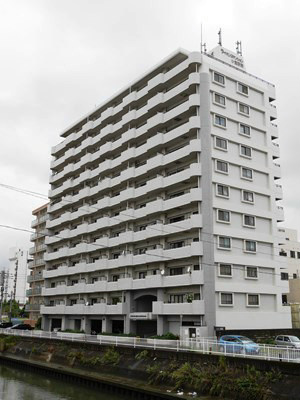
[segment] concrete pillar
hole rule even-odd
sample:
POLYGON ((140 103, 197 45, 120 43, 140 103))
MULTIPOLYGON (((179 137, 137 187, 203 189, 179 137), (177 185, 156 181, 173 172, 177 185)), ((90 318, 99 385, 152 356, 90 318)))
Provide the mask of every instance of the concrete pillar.
POLYGON ((81 330, 82 330, 87 334, 91 334, 91 322, 89 318, 87 317, 83 317, 82 319, 81 326, 81 330))
POLYGON ((51 327, 51 319, 49 317, 45 316, 43 316, 42 319, 41 325, 41 329, 45 331, 50 331, 51 327))
POLYGON ((61 330, 65 330, 69 328, 68 323, 67 317, 66 316, 62 316, 61 330))
POLYGON ((159 315, 157 317, 157 335, 162 335, 168 332, 168 327, 167 316, 159 315))
POLYGON ((110 317, 107 316, 106 315, 102 321, 102 332, 107 333, 111 333, 112 331, 112 321, 111 323, 110 317))

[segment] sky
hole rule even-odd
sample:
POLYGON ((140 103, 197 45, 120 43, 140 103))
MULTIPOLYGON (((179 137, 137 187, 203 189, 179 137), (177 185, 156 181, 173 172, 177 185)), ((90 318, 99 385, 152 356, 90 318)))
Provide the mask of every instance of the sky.
MULTIPOLYGON (((147 0, 0 0, 0 139, 0 183, 17 187, 47 195, 49 186, 51 147, 61 141, 59 134, 63 130, 179 47, 192 51, 199 51, 202 25, 203 37, 208 49, 216 47, 218 39, 217 32, 221 26, 223 34, 223 46, 235 51, 235 42, 241 39, 247 71, 275 84, 277 89, 277 109, 281 151, 282 181, 284 195, 285 219, 284 226, 300 230, 300 189, 298 185, 300 137, 298 123, 299 105, 297 101, 300 87, 300 54, 299 50, 300 34, 300 2, 292 0, 147 0)), ((0 187, 0 224, 31 230, 32 209, 44 204, 44 200, 0 187)), ((15 246, 30 248, 30 234, 0 227, 0 269, 8 265, 8 248, 15 246)))

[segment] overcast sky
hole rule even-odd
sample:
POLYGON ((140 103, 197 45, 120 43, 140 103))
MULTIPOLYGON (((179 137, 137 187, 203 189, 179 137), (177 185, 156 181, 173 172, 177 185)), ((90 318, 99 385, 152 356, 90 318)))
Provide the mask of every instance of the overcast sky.
MULTIPOLYGON (((66 127, 179 47, 192 51, 200 49, 201 21, 205 40, 209 49, 217 45, 217 30, 222 26, 224 47, 235 50, 235 40, 242 40, 247 71, 274 83, 277 88, 277 101, 284 194, 285 226, 298 229, 300 225, 300 188, 298 175, 300 170, 300 131, 297 121, 299 115, 300 57, 299 47, 300 5, 298 1, 266 0, 87 0, 0 0, 0 52, 1 56, 0 93, 0 182, 41 193, 48 194, 49 184, 50 147, 60 142, 59 133, 66 127)), ((0 223, 30 229, 32 209, 44 204, 42 200, 0 188, 0 223)), ((15 245, 29 247, 29 234, 0 228, 0 268, 8 264, 8 248, 15 245)))

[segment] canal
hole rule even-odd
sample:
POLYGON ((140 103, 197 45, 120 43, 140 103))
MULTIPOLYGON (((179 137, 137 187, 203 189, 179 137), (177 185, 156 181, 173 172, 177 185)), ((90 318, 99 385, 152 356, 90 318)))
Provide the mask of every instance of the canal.
MULTIPOLYGON (((80 384, 69 383, 55 378, 49 378, 39 374, 18 368, 15 369, 9 366, 4 365, 0 365, 0 400, 126 400, 130 398, 123 395, 118 395, 104 392, 100 389, 94 389, 86 387, 80 384)), ((201 400, 214 400, 210 397, 201 397, 201 400)))

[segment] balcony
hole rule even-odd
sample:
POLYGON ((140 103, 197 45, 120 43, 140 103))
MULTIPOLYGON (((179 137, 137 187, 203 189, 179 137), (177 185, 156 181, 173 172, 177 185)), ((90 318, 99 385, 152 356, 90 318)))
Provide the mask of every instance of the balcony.
POLYGON ((281 206, 277 206, 276 211, 275 209, 276 218, 277 222, 283 222, 284 220, 284 208, 281 206))
POLYGON ((275 184, 275 200, 282 200, 283 198, 283 192, 282 185, 278 184, 275 184))
POLYGON ((27 282, 30 283, 32 282, 44 280, 43 275, 44 274, 40 273, 38 274, 32 274, 27 277, 27 282))
POLYGON ((45 260, 42 258, 40 259, 33 260, 28 262, 28 267, 29 269, 33 269, 40 266, 45 265, 45 260))
POLYGON ((98 303, 93 305, 77 304, 70 306, 61 305, 51 306, 41 306, 41 314, 54 314, 65 315, 63 314, 70 315, 120 315, 125 314, 124 307, 124 303, 118 303, 114 305, 109 305, 105 303, 98 303))
POLYGON ((41 305, 39 304, 26 304, 25 307, 25 311, 30 312, 39 312, 41 307, 41 305))
POLYGON ((27 297, 36 296, 40 296, 42 293, 42 288, 40 287, 35 288, 26 290, 26 295, 27 297))
POLYGON ((153 314, 162 315, 204 315, 205 313, 204 304, 204 300, 194 300, 190 303, 165 303, 161 301, 153 302, 153 314))
POLYGON ((49 217, 49 215, 47 214, 45 215, 44 215, 32 221, 31 226, 33 228, 40 224, 44 223, 45 222, 46 222, 49 217))
POLYGON ((35 253, 41 252, 46 250, 46 245, 44 244, 40 244, 42 245, 35 246, 29 249, 29 254, 32 255, 37 254, 35 253))

